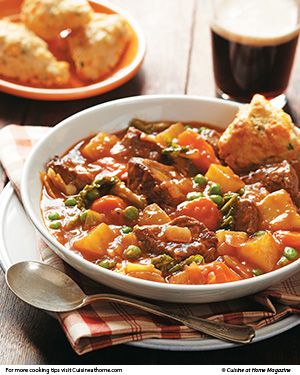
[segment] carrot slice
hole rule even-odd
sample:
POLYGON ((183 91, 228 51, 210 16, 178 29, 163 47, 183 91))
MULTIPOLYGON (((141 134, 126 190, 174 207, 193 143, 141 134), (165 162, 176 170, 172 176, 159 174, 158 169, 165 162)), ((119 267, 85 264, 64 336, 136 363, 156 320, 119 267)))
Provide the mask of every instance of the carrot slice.
POLYGON ((176 210, 175 215, 178 216, 184 215, 192 217, 198 220, 204 224, 207 228, 211 230, 215 230, 218 226, 220 222, 222 216, 216 204, 209 199, 205 198, 201 198, 191 201, 186 201, 177 206, 176 210))
POLYGON ((188 146, 192 149, 194 149, 194 152, 186 154, 186 157, 190 158, 195 166, 201 170, 202 172, 206 172, 212 163, 218 164, 220 163, 218 159, 215 154, 213 147, 207 142, 198 134, 192 130, 189 129, 178 135, 178 144, 181 146, 188 146))
POLYGON ((273 234, 277 240, 278 239, 284 246, 288 246, 293 247, 297 249, 300 249, 300 232, 290 231, 279 230, 273 233, 273 234))
POLYGON ((127 206, 123 199, 119 197, 112 195, 107 195, 97 199, 92 203, 91 208, 93 210, 98 212, 99 213, 104 214, 108 221, 117 225, 121 225, 125 223, 125 222, 121 213, 121 210, 124 210, 127 206))

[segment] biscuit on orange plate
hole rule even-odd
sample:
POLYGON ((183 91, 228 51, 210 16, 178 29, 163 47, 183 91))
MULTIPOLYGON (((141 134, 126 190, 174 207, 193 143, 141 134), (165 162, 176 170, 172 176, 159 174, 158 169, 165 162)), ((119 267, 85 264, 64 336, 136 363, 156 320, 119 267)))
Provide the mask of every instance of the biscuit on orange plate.
POLYGON ((89 22, 93 13, 92 9, 87 0, 25 0, 22 6, 21 14, 21 18, 28 28, 44 39, 49 40, 59 35, 60 32, 65 29, 75 29, 83 26, 89 22))
POLYGON ((79 75, 86 80, 95 80, 111 72, 111 71, 119 61, 125 49, 130 37, 130 31, 127 22, 122 16, 115 14, 111 15, 94 13, 90 22, 85 27, 72 32, 68 39, 70 53, 75 64, 76 70, 79 75))
POLYGON ((58 61, 49 50, 46 42, 27 29, 23 24, 15 23, 5 20, 0 20, 0 74, 6 77, 19 80, 26 83, 43 86, 58 86, 65 85, 69 80, 70 76, 68 63, 63 61, 58 61))

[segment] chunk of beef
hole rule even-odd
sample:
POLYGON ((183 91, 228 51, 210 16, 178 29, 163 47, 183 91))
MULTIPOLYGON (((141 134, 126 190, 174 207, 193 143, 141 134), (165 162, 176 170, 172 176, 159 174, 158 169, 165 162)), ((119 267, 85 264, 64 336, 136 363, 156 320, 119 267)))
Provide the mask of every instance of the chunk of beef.
POLYGON ((273 192, 281 189, 285 189, 291 196, 295 204, 299 207, 300 205, 299 182, 297 174, 295 170, 292 166, 288 161, 285 160, 279 163, 270 164, 262 167, 254 171, 243 177, 243 180, 248 184, 252 184, 258 182, 265 186, 268 191, 273 192))
POLYGON ((90 169, 85 165, 70 157, 67 155, 63 157, 56 156, 51 160, 47 163, 48 175, 53 184, 60 190, 61 190, 66 194, 74 194, 80 190, 86 185, 92 182, 96 174, 100 171, 100 167, 94 166, 90 169))
POLYGON ((237 201, 234 211, 234 219, 235 224, 234 226, 234 230, 239 231, 247 232, 248 234, 252 234, 258 230, 260 221, 259 211, 256 205, 253 201, 249 199, 242 198, 237 201))
POLYGON ((186 216, 181 216, 176 218, 167 224, 161 225, 136 226, 133 232, 136 236, 143 250, 150 253, 159 254, 167 253, 175 259, 179 261, 192 255, 199 254, 203 256, 206 262, 211 262, 217 258, 217 244, 218 242, 215 233, 208 230, 204 224, 193 218, 186 216), (177 242, 171 241, 166 238, 165 231, 168 226, 184 227, 189 229, 191 233, 191 241, 187 243, 177 242))
POLYGON ((187 177, 193 176, 199 173, 199 170, 190 159, 181 156, 181 155, 174 156, 176 157, 164 156, 162 157, 162 161, 168 165, 171 165, 184 176, 187 177))
POLYGON ((135 157, 129 160, 128 165, 128 187, 135 192, 139 194, 143 194, 147 199, 148 203, 157 203, 163 207, 175 207, 185 199, 187 184, 190 188, 191 180, 183 177, 174 167, 165 165, 152 160, 135 157))
POLYGON ((289 161, 292 166, 295 170, 296 173, 298 177, 298 180, 300 180, 300 159, 293 159, 295 160, 291 160, 289 161))
POLYGON ((256 183, 244 186, 244 192, 242 196, 241 197, 249 200, 255 203, 257 203, 259 202, 266 197, 269 193, 269 191, 259 182, 256 183))
POLYGON ((127 160, 135 156, 155 160, 159 160, 162 152, 162 148, 158 144, 151 140, 147 139, 147 135, 143 132, 133 127, 129 127, 127 132, 121 141, 114 145, 111 150, 111 155, 119 159, 120 158, 127 160))

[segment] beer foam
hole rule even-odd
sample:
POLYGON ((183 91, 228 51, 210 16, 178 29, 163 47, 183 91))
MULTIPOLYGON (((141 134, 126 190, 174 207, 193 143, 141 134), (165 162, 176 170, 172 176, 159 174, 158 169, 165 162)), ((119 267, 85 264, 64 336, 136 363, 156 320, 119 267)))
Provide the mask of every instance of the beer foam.
POLYGON ((288 41, 294 37, 299 33, 298 12, 297 0, 222 0, 215 11, 215 17, 211 25, 212 29, 218 34, 229 40, 244 44, 261 45, 277 45, 288 41))

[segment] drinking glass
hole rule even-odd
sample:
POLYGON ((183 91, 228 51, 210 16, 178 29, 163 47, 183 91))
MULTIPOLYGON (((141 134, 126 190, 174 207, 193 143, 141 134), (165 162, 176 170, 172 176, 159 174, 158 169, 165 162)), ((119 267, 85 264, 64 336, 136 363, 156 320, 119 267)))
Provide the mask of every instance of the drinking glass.
POLYGON ((260 93, 270 99, 284 93, 287 89, 296 49, 299 33, 299 1, 295 0, 212 0, 213 8, 213 13, 210 25, 211 29, 212 51, 214 73, 217 95, 225 99, 232 99, 242 102, 248 102, 255 93, 260 93))

